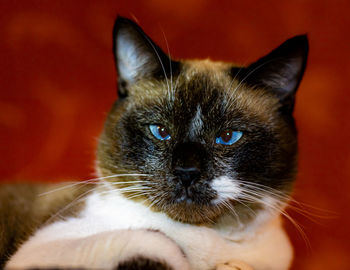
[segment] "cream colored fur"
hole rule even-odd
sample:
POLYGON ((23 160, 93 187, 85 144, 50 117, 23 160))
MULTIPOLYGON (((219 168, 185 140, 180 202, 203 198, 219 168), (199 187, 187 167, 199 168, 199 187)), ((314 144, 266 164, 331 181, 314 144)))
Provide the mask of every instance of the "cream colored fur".
POLYGON ((52 267, 63 266, 106 269, 115 266, 120 262, 134 256, 141 255, 151 258, 165 260, 176 270, 210 270, 223 263, 233 260, 240 260, 251 266, 256 270, 283 270, 288 269, 292 258, 292 250, 288 239, 282 228, 279 217, 271 215, 265 213, 248 227, 239 229, 236 234, 234 229, 229 230, 229 224, 219 224, 214 228, 186 224, 174 221, 162 213, 156 213, 140 203, 129 200, 120 195, 117 190, 113 190, 109 193, 102 195, 96 192, 88 196, 85 208, 78 217, 56 222, 41 229, 25 243, 10 260, 6 266, 7 269, 50 266, 52 267))

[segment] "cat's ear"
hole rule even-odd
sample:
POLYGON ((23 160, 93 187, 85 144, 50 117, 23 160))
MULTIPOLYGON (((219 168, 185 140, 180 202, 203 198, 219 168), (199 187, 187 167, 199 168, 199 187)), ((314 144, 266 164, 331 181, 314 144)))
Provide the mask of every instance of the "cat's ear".
POLYGON ((164 78, 169 77, 170 72, 174 73, 177 68, 178 63, 176 61, 172 61, 144 32, 135 22, 126 18, 118 16, 114 26, 113 36, 114 40, 114 44, 113 48, 118 76, 118 93, 120 97, 124 97, 128 95, 128 87, 139 80, 146 78, 164 78))
POLYGON ((292 112, 293 110, 295 98, 295 94, 303 75, 306 66, 308 51, 308 40, 306 35, 300 35, 287 40, 273 51, 247 67, 239 77, 246 83, 256 86, 263 87, 271 90, 279 98, 282 105, 283 105, 282 109, 287 112, 292 112))

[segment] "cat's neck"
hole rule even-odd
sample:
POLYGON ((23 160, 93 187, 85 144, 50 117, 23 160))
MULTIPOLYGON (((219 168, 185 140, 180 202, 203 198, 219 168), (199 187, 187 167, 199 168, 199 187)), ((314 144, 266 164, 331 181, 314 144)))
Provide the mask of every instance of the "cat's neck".
POLYGON ((259 211, 253 219, 248 223, 242 223, 238 222, 235 216, 226 216, 219 219, 216 223, 203 225, 195 225, 183 223, 172 219, 162 212, 156 212, 141 202, 130 200, 123 196, 118 189, 113 188, 113 185, 107 182, 101 182, 99 187, 90 195, 86 199, 86 205, 80 216, 87 219, 96 221, 101 220, 98 230, 129 229, 134 229, 149 228, 164 231, 185 230, 193 228, 200 228, 214 231, 229 240, 239 242, 251 239, 255 234, 264 229, 264 225, 275 218, 275 214, 264 210, 259 211))

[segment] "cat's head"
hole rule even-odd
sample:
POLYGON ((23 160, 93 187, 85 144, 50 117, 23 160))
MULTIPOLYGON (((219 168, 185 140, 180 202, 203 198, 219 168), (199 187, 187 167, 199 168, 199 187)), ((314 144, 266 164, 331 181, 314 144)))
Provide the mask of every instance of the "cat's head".
POLYGON ((116 21, 114 35, 114 50, 118 75, 118 98, 109 115, 98 147, 98 169, 102 177, 117 174, 141 174, 137 176, 116 177, 109 179, 127 197, 150 206, 155 211, 165 212, 171 218, 188 223, 209 223, 229 214, 241 221, 250 220, 254 212, 267 208, 278 208, 291 192, 296 170, 297 142, 296 131, 292 115, 296 91, 305 69, 308 49, 307 36, 297 36, 287 41, 267 55, 247 67, 238 67, 229 63, 214 62, 207 60, 173 60, 166 54, 147 36, 137 24, 120 16, 116 21))

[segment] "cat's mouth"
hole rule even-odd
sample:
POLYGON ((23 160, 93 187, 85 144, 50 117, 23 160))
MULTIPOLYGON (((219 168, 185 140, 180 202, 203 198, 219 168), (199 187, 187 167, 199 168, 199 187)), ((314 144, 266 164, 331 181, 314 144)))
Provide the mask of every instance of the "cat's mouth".
MULTIPOLYGON (((223 213, 223 208, 219 207, 215 202, 216 194, 206 183, 197 183, 199 184, 186 187, 182 186, 173 187, 172 191, 164 192, 164 189, 157 197, 162 199, 156 201, 156 203, 151 203, 153 209, 160 212, 164 212, 172 219, 186 223, 197 224, 206 224, 215 222, 223 213)), ((156 200, 150 199, 154 202, 156 200)))
POLYGON ((192 187, 185 187, 175 192, 174 196, 175 198, 175 203, 183 204, 181 203, 190 204, 201 204, 205 202, 207 205, 207 201, 209 201, 212 199, 210 198, 206 198, 196 189, 192 187))
POLYGON ((183 200, 178 200, 178 202, 167 205, 166 214, 171 218, 177 221, 193 224, 211 224, 215 222, 223 213, 222 208, 215 207, 212 205, 202 205, 194 203, 193 199, 187 198, 183 200))

